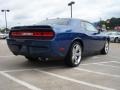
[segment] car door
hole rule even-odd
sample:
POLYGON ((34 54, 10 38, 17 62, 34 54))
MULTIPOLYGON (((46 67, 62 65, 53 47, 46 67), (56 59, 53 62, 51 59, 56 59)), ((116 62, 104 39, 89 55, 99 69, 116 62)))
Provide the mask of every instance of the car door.
POLYGON ((88 50, 92 51, 96 51, 102 49, 102 48, 104 44, 104 39, 105 39, 98 31, 92 24, 88 22, 84 22, 85 24, 85 33, 87 37, 87 42, 86 43, 88 46, 87 45, 88 49, 88 50))

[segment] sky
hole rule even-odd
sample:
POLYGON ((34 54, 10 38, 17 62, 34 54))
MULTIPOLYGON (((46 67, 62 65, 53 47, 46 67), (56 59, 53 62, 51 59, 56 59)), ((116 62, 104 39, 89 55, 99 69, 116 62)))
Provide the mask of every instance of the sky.
MULTIPOLYGON (((48 18, 48 19, 57 18, 69 18, 70 16, 70 8, 68 5, 68 4, 71 0, 0 0, 0 10, 4 9, 8 9, 11 11, 7 13, 8 28, 9 27, 21 25, 29 25, 37 23, 48 18)), ((78 18, 90 21, 91 22, 95 22, 100 20, 100 18, 103 20, 113 17, 120 17, 120 0, 73 0, 75 3, 73 6, 73 18, 78 18)), ((5 27, 5 23, 4 14, 3 12, 0 12, 0 27, 5 27)))

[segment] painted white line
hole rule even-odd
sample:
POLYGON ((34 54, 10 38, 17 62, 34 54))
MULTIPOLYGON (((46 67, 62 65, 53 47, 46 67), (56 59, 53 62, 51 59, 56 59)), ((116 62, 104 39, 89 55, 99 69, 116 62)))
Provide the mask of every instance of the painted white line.
POLYGON ((90 70, 79 68, 73 68, 80 71, 83 71, 96 74, 107 76, 112 77, 120 78, 120 75, 109 74, 107 73, 99 72, 90 70))
POLYGON ((1 72, 9 73, 12 72, 16 72, 27 71, 32 70, 37 68, 32 68, 30 69, 21 69, 9 70, 0 71, 1 72))
POLYGON ((5 57, 14 57, 16 55, 8 55, 4 56, 0 56, 0 58, 5 57))
POLYGON ((100 62, 100 64, 104 63, 102 64, 106 63, 110 63, 114 61, 110 61, 106 62, 100 62))
POLYGON ((80 64, 84 66, 85 65, 91 65, 91 64, 104 66, 115 68, 116 68, 120 69, 120 67, 111 65, 108 65, 100 63, 93 63, 89 64, 80 64))
POLYGON ((93 63, 81 64, 82 65, 87 65, 94 64, 105 63, 109 63, 114 61, 109 61, 107 62, 101 62, 93 63))
POLYGON ((107 56, 113 59, 117 59, 120 60, 120 57, 114 56, 107 56))
POLYGON ((120 63, 119 61, 111 61, 115 63, 120 63))
MULTIPOLYGON (((40 69, 38 68, 29 68, 27 69, 20 69, 10 70, 6 70, 0 71, 1 72, 9 73, 12 72, 18 72, 31 70, 36 69, 40 69)), ((55 67, 47 67, 48 70, 50 68, 50 69, 55 68, 64 68, 64 66, 57 66, 55 67)), ((41 67, 42 69, 46 69, 45 67, 41 67)))
POLYGON ((94 84, 82 81, 71 78, 64 76, 63 76, 53 73, 41 70, 35 69, 33 69, 39 72, 53 76, 54 76, 58 78, 59 78, 73 82, 81 84, 92 87, 105 90, 117 90, 115 89, 106 87, 94 84))
MULTIPOLYGON (((74 69, 82 71, 84 71, 97 74, 108 76, 113 77, 120 77, 120 75, 117 75, 105 73, 94 71, 86 69, 80 68, 74 68, 74 69)), ((27 71, 37 69, 39 68, 32 68, 30 69, 21 69, 9 70, 0 71, 1 72, 9 73, 10 72, 16 72, 27 71)), ((59 67, 46 67, 48 68, 46 69, 51 68, 58 68, 59 67)), ((63 68, 62 66, 58 66, 60 67, 59 68, 63 68)), ((43 67, 42 69, 44 69, 43 67)))
POLYGON ((111 65, 99 64, 101 63, 97 64, 98 65, 106 66, 109 67, 116 68, 120 69, 120 67, 111 65))
POLYGON ((31 90, 43 90, 41 89, 36 87, 24 81, 18 79, 4 72, 0 72, 0 74, 8 78, 9 79, 14 81, 15 82, 20 84, 21 85, 22 85, 31 90))

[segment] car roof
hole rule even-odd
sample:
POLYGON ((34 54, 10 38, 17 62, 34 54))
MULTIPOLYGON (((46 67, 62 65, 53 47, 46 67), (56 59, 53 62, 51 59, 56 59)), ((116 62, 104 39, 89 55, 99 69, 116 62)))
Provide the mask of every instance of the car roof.
MULTIPOLYGON (((79 20, 83 22, 87 22, 90 23, 90 22, 82 19, 76 18, 52 18, 55 19, 63 19, 74 20, 79 20)), ((52 19, 47 19, 50 20, 52 19)))

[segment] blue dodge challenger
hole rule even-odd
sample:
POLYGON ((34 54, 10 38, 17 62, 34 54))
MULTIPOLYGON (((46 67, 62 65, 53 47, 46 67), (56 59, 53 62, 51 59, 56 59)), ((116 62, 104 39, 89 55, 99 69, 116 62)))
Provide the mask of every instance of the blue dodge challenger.
POLYGON ((88 53, 99 51, 102 54, 107 54, 109 50, 109 38, 104 35, 97 30, 91 23, 83 20, 78 19, 64 18, 58 18, 56 19, 51 19, 45 20, 35 25, 27 26, 20 26, 12 27, 9 34, 9 38, 7 39, 7 43, 11 51, 16 55, 22 55, 26 57, 29 61, 35 61, 41 58, 42 59, 46 59, 46 57, 49 61, 49 57, 51 59, 64 59, 66 65, 73 67, 78 66, 80 63, 83 55, 87 54, 88 53))

